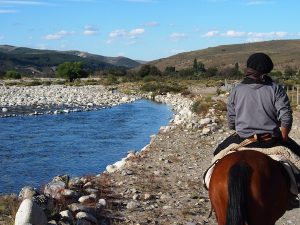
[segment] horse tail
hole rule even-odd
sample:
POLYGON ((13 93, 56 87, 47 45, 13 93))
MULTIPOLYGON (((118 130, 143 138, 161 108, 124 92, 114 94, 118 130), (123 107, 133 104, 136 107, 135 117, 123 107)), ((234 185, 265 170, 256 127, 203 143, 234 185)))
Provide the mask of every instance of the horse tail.
POLYGON ((227 208, 226 225, 245 225, 247 218, 247 199, 250 181, 250 176, 251 168, 246 163, 240 162, 235 164, 231 167, 229 171, 228 186, 228 199, 227 208))

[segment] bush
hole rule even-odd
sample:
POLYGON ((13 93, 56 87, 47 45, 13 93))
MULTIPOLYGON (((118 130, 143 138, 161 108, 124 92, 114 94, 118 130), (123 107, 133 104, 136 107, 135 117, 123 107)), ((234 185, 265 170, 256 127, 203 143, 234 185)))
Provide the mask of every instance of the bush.
POLYGON ((186 87, 177 83, 171 83, 153 82, 146 82, 141 88, 142 91, 151 92, 153 92, 157 94, 165 94, 169 92, 178 93, 186 89, 186 87))
POLYGON ((21 79, 21 74, 20 73, 16 71, 10 70, 11 71, 7 71, 4 76, 5 79, 21 79))
POLYGON ((208 96, 204 98, 200 98, 195 101, 191 107, 191 110, 195 113, 199 115, 206 115, 208 112, 210 108, 214 106, 214 110, 215 109, 217 114, 222 114, 227 111, 227 105, 225 102, 221 101, 216 101, 212 100, 211 96, 208 96))

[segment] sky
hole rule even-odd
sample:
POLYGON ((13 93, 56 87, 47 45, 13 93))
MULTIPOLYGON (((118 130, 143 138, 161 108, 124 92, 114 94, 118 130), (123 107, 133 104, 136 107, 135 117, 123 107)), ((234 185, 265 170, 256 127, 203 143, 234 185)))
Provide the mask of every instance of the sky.
POLYGON ((170 56, 182 52, 198 50, 221 45, 283 39, 300 39, 299 13, 300 7, 300 0, 46 0, 0 0, 0 45, 10 45, 24 47, 65 51, 66 50, 76 50, 106 56, 124 56, 132 59, 149 61, 170 56))

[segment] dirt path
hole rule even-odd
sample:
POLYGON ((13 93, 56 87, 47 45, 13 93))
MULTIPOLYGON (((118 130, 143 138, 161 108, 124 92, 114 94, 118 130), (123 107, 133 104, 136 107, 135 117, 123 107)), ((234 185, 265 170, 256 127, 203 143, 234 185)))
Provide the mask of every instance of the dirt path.
MULTIPOLYGON (((210 163, 213 149, 224 137, 228 136, 230 132, 224 128, 208 136, 203 136, 200 131, 190 131, 177 127, 178 128, 165 132, 160 132, 152 141, 146 150, 132 157, 124 170, 107 175, 111 185, 106 187, 110 189, 111 193, 111 197, 108 201, 111 209, 106 212, 117 219, 114 224, 132 224, 137 225, 152 224, 169 225, 173 224, 192 225, 208 224, 213 225, 217 224, 214 215, 209 220, 207 217, 210 211, 210 204, 207 192, 202 186, 202 175, 204 171, 210 163)), ((286 213, 276 224, 285 225, 300 224, 300 209, 295 209, 286 213)), ((300 144, 300 112, 294 112, 294 125, 291 136, 300 144)))

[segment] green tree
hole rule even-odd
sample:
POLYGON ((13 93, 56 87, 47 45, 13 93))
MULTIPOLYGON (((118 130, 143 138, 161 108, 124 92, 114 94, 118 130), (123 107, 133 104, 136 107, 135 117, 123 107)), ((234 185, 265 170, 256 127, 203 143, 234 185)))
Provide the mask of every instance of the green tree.
POLYGON ((144 77, 150 74, 150 65, 143 65, 140 69, 138 73, 139 76, 143 78, 144 77))
POLYGON ((4 76, 5 79, 21 79, 21 74, 18 72, 13 70, 9 70, 8 72, 7 70, 4 76))
POLYGON ((159 76, 161 75, 161 71, 155 66, 149 65, 143 65, 140 69, 138 73, 141 78, 142 76, 142 78, 149 75, 155 76, 159 76))
POLYGON ((199 63, 195 57, 193 64, 193 69, 195 73, 203 72, 207 71, 205 69, 205 65, 201 62, 199 60, 199 63))
POLYGON ((295 75, 296 77, 297 71, 297 70, 289 66, 285 68, 284 73, 284 78, 286 79, 290 79, 294 77, 295 75))
POLYGON ((83 63, 81 62, 66 62, 61 64, 60 64, 57 69, 56 74, 57 77, 68 79, 72 83, 75 79, 87 77, 88 75, 88 74, 83 68, 83 63))
POLYGON ((196 58, 195 57, 193 64, 193 69, 196 74, 198 71, 198 63, 196 58))

